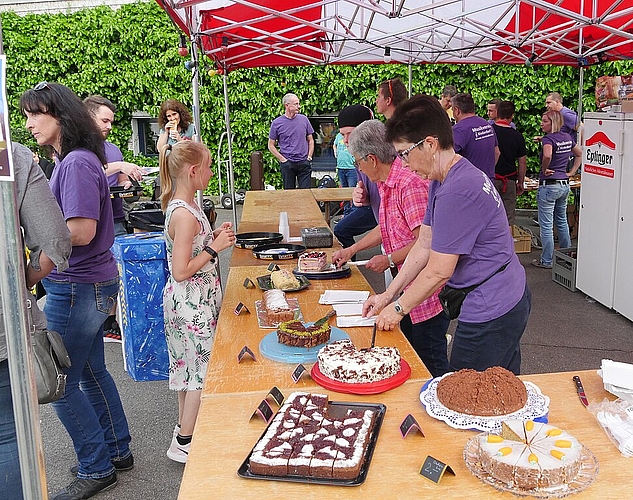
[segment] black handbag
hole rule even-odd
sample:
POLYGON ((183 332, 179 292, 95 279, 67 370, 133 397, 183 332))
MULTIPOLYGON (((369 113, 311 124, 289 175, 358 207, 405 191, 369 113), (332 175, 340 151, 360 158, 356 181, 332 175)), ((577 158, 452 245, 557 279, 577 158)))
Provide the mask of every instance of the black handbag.
POLYGON ((438 295, 441 304, 444 311, 451 320, 458 318, 460 313, 462 304, 467 296, 470 292, 490 279, 495 275, 503 271, 508 266, 509 261, 496 271, 490 276, 478 284, 463 288, 455 288, 448 285, 445 285, 438 295))

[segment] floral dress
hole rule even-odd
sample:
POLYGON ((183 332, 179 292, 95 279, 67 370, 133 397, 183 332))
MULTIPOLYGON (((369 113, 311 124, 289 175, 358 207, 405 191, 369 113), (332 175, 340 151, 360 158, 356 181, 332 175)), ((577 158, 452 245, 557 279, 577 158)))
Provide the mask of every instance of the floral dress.
MULTIPOLYGON (((163 303, 166 338, 170 361, 169 374, 169 388, 173 390, 186 391, 202 390, 204 379, 209 361, 215 335, 216 326, 222 300, 222 295, 217 266, 210 262, 186 281, 177 282, 169 275, 163 293, 163 303)), ((200 230, 193 240, 192 258, 202 252, 205 245, 209 245, 213 238, 211 226, 203 211, 197 205, 191 205, 180 199, 174 199, 169 203, 165 216, 165 234, 168 264, 171 274, 173 242, 168 233, 171 216, 175 209, 182 207, 194 215, 200 224, 200 230)))

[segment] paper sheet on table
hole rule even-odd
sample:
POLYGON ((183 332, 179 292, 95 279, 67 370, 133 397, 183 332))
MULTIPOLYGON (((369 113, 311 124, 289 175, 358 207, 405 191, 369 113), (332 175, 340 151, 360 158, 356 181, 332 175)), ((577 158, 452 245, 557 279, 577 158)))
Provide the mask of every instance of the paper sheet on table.
POLYGON ((374 326, 376 318, 375 316, 371 317, 364 318, 361 316, 346 316, 338 317, 337 315, 337 327, 353 327, 374 326))
POLYGON ((361 303, 338 303, 332 305, 335 311, 337 316, 361 316, 362 312, 363 304, 361 303))
POLYGON ((349 303, 362 303, 366 301, 369 296, 370 292, 368 291, 342 290, 327 290, 320 296, 319 303, 322 304, 349 303))
POLYGON ((601 363, 601 367, 603 382, 606 384, 610 384, 622 388, 632 390, 633 388, 633 364, 618 362, 606 359, 603 359, 601 363))

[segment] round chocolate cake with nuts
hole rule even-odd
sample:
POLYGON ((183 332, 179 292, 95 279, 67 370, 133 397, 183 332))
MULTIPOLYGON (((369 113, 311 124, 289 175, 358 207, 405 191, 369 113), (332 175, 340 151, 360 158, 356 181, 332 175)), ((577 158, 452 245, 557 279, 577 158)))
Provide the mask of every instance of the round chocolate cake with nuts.
POLYGON ((296 347, 313 347, 327 342, 330 338, 331 328, 329 324, 325 323, 319 326, 306 326, 301 322, 297 320, 283 322, 279 324, 277 332, 278 342, 285 345, 296 347))

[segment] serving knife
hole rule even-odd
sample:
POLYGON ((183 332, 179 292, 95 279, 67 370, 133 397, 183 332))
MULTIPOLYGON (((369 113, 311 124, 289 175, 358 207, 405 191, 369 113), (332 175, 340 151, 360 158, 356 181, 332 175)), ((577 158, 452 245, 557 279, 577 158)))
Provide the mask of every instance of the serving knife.
POLYGON ((333 309, 329 312, 323 317, 315 322, 313 325, 317 327, 322 325, 327 322, 330 318, 336 315, 336 310, 333 309))
POLYGON ((585 393, 584 388, 581 381, 579 376, 575 376, 574 375, 573 380, 575 383, 577 392, 580 400, 582 404, 586 407, 587 407, 589 403, 585 393))

